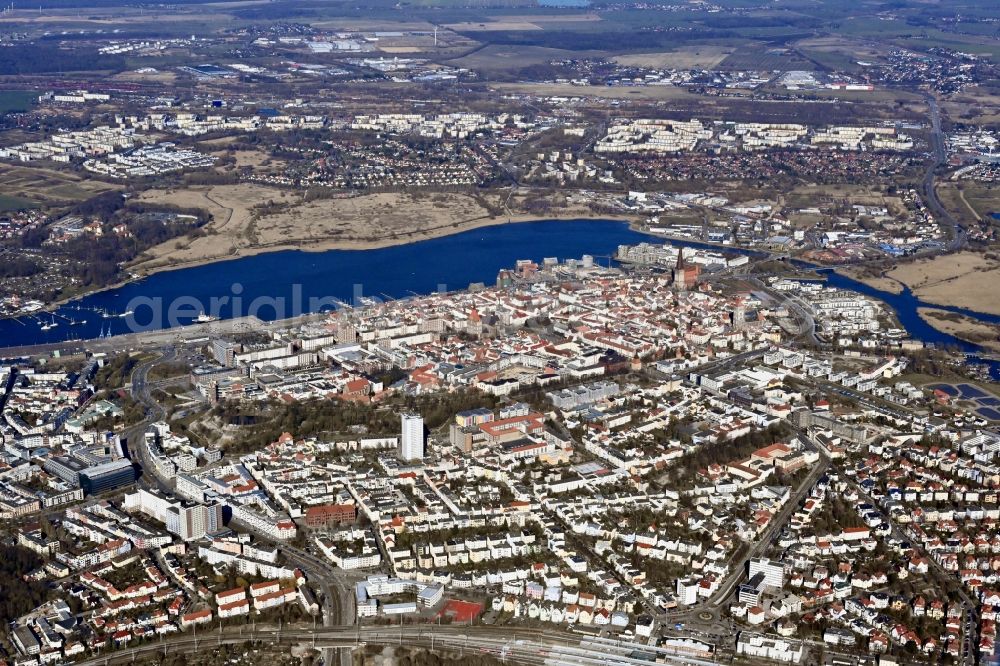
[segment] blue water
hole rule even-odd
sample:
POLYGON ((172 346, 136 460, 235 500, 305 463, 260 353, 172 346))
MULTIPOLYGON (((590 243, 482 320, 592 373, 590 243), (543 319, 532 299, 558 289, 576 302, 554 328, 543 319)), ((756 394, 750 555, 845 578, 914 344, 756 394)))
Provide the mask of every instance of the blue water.
MULTIPOLYGON (((577 220, 503 224, 410 244, 374 250, 333 250, 321 252, 281 251, 154 274, 141 281, 78 299, 58 308, 56 316, 0 320, 0 347, 62 342, 71 339, 91 339, 106 333, 115 334, 190 324, 202 310, 222 318, 252 314, 267 321, 335 307, 340 302, 355 304, 366 298, 398 298, 444 290, 463 289, 476 282, 494 283, 499 270, 512 267, 517 259, 578 258, 587 253, 604 265, 619 245, 653 241, 650 236, 631 230, 626 223, 595 220, 577 220), (40 322, 59 324, 48 331, 40 330, 40 322), (71 325, 65 318, 87 322, 71 325), (119 316, 128 310, 135 310, 131 316, 119 316)), ((908 291, 892 295, 828 270, 829 285, 857 291, 888 303, 913 338, 938 345, 952 345, 971 355, 980 350, 976 346, 933 329, 920 318, 915 309, 923 304, 908 291)), ((1000 324, 1000 317, 951 307, 925 304, 1000 324)), ((670 240, 671 244, 719 250, 716 246, 670 240)), ((760 254, 726 247, 726 251, 753 255, 760 254)), ((1000 377, 1000 363, 993 362, 994 375, 1000 377)))
POLYGON ((537 0, 539 6, 549 8, 582 8, 589 7, 591 4, 590 0, 537 0))
POLYGON ((587 253, 604 265, 620 244, 633 244, 650 240, 650 236, 633 231, 625 223, 588 220, 503 224, 405 245, 362 251, 333 250, 321 252, 281 251, 154 274, 143 280, 81 298, 58 308, 56 318, 40 314, 42 321, 59 325, 44 332, 36 319, 0 320, 0 347, 58 342, 99 337, 103 333, 119 334, 131 331, 188 324, 203 310, 224 317, 253 314, 267 321, 336 306, 333 299, 354 304, 362 297, 397 298, 442 290, 464 289, 476 281, 494 285, 499 269, 512 267, 517 259, 578 258, 587 253), (71 325, 57 315, 87 321, 83 324, 71 325), (212 298, 229 300, 212 309, 212 298), (131 308, 135 313, 129 317, 117 317, 131 308), (277 308, 260 299, 271 299, 279 304, 277 308), (150 298, 159 298, 160 304, 150 304, 150 298))
POLYGON ((987 323, 1000 324, 1000 316, 983 313, 957 307, 927 303, 920 300, 907 288, 898 295, 876 289, 868 285, 843 276, 827 269, 820 271, 826 274, 828 285, 845 289, 853 290, 883 301, 895 311, 901 324, 914 338, 933 343, 944 344, 957 344, 965 351, 974 351, 978 348, 970 343, 964 342, 938 331, 925 322, 917 312, 917 307, 929 307, 970 316, 987 323))

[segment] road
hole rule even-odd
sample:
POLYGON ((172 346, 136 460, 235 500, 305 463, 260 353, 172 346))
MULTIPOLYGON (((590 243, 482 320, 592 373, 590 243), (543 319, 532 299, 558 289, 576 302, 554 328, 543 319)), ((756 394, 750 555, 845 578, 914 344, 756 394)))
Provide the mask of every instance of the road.
POLYGON ((937 170, 946 163, 947 157, 943 133, 941 129, 941 116, 939 106, 936 99, 929 93, 926 97, 929 110, 931 125, 931 160, 925 173, 922 183, 922 191, 925 203, 941 224, 950 228, 952 237, 947 247, 948 251, 956 251, 961 249, 967 244, 967 232, 944 207, 937 196, 935 183, 937 170))
MULTIPOLYGON (((313 585, 319 590, 324 626, 350 625, 355 616, 351 583, 336 571, 332 564, 310 553, 293 547, 283 542, 277 542, 254 530, 250 529, 261 539, 278 546, 289 563, 302 570, 313 585)), ((144 443, 144 434, 149 424, 166 419, 166 409, 151 396, 151 385, 148 379, 149 370, 157 364, 170 362, 176 358, 176 349, 170 346, 161 349, 158 356, 134 368, 130 381, 132 397, 146 408, 146 419, 126 430, 125 435, 134 462, 138 462, 143 467, 143 474, 139 481, 141 485, 171 494, 174 490, 173 481, 158 475, 150 461, 149 452, 144 443)))
POLYGON ((718 607, 725 603, 737 585, 746 574, 748 561, 761 556, 769 548, 773 546, 782 530, 789 520, 794 512, 798 510, 808 492, 829 468, 831 463, 829 458, 821 454, 820 459, 800 486, 789 498, 778 513, 770 522, 764 532, 745 555, 739 567, 735 567, 708 601, 708 605, 718 607))
POLYGON ((819 339, 816 333, 816 324, 811 306, 794 295, 775 291, 763 283, 758 277, 751 276, 746 278, 748 282, 756 284, 761 291, 765 293, 777 302, 787 306, 799 322, 799 335, 807 337, 812 344, 820 348, 828 344, 819 339))
POLYGON ((131 386, 130 390, 131 396, 145 408, 146 418, 141 422, 126 429, 123 436, 127 443, 133 462, 139 462, 144 472, 138 483, 151 488, 155 487, 165 492, 173 493, 173 485, 168 479, 162 479, 153 473, 148 450, 144 443, 144 433, 150 424, 166 419, 166 409, 152 398, 147 375, 153 366, 174 360, 177 351, 172 347, 167 347, 160 351, 157 357, 143 363, 134 369, 130 381, 131 386))

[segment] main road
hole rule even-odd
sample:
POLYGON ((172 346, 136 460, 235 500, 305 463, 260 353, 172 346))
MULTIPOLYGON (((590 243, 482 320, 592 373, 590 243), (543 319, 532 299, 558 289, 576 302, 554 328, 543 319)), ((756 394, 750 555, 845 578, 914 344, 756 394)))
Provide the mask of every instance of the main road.
POLYGON ((151 488, 155 487, 165 492, 172 493, 174 488, 171 483, 155 474, 149 458, 149 452, 144 443, 144 434, 150 424, 166 419, 166 410, 151 395, 148 377, 150 369, 157 364, 172 361, 175 357, 176 353, 173 347, 164 347, 156 357, 140 364, 133 370, 130 380, 130 393, 134 400, 142 404, 145 410, 144 420, 126 429, 124 435, 133 462, 139 463, 144 473, 138 482, 151 488))
POLYGON ((961 249, 967 244, 967 234, 965 229, 941 203, 937 195, 935 182, 938 169, 946 163, 947 157, 943 133, 941 127, 940 109, 936 99, 931 92, 926 95, 931 125, 931 161, 928 166, 922 182, 922 189, 926 205, 942 224, 951 228, 952 237, 948 247, 948 251, 956 251, 961 249))

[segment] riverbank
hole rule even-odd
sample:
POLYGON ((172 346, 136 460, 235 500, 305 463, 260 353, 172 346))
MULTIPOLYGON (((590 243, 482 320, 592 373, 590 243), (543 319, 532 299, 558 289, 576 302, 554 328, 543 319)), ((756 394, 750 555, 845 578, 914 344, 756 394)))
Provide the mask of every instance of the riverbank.
POLYGON ((504 192, 470 193, 448 192, 380 193, 338 197, 309 199, 300 194, 246 184, 209 186, 179 190, 152 190, 143 194, 140 200, 152 204, 167 204, 204 210, 213 218, 196 236, 169 241, 148 250, 127 268, 142 275, 282 250, 321 252, 329 250, 370 250, 429 240, 494 225, 550 219, 554 220, 605 219, 637 223, 641 217, 624 215, 612 218, 594 213, 584 201, 553 193, 529 201, 525 192, 506 197, 504 192), (528 212, 540 203, 544 205, 545 213, 528 212))
MULTIPOLYGON (((332 250, 361 251, 381 249, 417 243, 490 227, 537 222, 540 218, 536 215, 521 215, 483 218, 405 233, 395 234, 390 238, 375 240, 354 240, 336 239, 284 242, 240 248, 228 254, 196 258, 187 261, 165 264, 141 262, 130 267, 137 274, 134 279, 117 284, 117 286, 161 272, 202 266, 270 253, 292 250, 310 253, 320 253, 332 250)), ((594 213, 588 210, 560 215, 546 215, 545 220, 571 223, 575 221, 601 221, 625 223, 632 229, 640 233, 650 233, 639 227, 639 217, 632 218, 625 216, 616 217, 594 213)), ((671 238, 650 234, 668 242, 671 238)))
POLYGON ((904 287, 899 281, 886 276, 884 272, 873 273, 870 269, 853 266, 839 266, 833 269, 838 274, 848 278, 865 284, 875 289, 897 295, 903 293, 904 287))
POLYGON ((1000 326, 982 322, 964 315, 933 308, 921 307, 916 310, 921 318, 928 324, 937 330, 991 351, 1000 352, 1000 326))
MULTIPOLYGON (((269 245, 259 245, 235 248, 229 252, 198 256, 182 261, 144 258, 127 266, 128 277, 100 287, 78 291, 47 304, 38 314, 50 313, 72 302, 103 293, 113 291, 163 272, 195 268, 265 254, 292 250, 310 253, 320 253, 332 250, 363 251, 395 247, 460 234, 465 232, 497 226, 538 222, 538 215, 519 214, 509 216, 485 217, 421 228, 409 232, 395 233, 390 237, 371 239, 330 238, 324 239, 276 242, 269 245)), ((627 224, 631 230, 670 242, 671 238, 649 232, 641 227, 643 216, 612 216, 596 213, 583 207, 574 207, 544 219, 569 223, 582 220, 627 224)), ((175 239, 158 247, 164 248, 179 241, 175 239)), ((167 249, 160 257, 175 257, 167 249)), ((699 242, 685 239, 675 239, 686 242, 699 242)), ((149 253, 156 255, 155 249, 149 253)))
POLYGON ((1000 259, 988 253, 967 251, 904 262, 888 269, 883 269, 854 266, 840 266, 832 269, 838 274, 883 292, 899 296, 908 288, 916 298, 927 304, 957 308, 988 315, 1000 315, 1000 299, 991 285, 1000 285, 1000 259))
POLYGON ((1000 259, 988 253, 965 251, 901 264, 887 273, 889 277, 909 287, 915 296, 926 303, 959 308, 985 314, 1000 315, 1000 297, 997 292, 997 287, 1000 283, 1000 259))
POLYGON ((517 259, 576 258, 589 254, 602 259, 615 253, 619 246, 651 240, 648 234, 636 231, 628 223, 601 218, 570 221, 531 221, 506 224, 506 220, 461 233, 442 234, 432 239, 365 250, 334 249, 312 253, 296 249, 267 252, 173 270, 161 270, 117 288, 98 291, 61 307, 56 317, 86 318, 86 324, 68 326, 62 319, 55 329, 42 330, 36 321, 0 320, 0 342, 10 346, 65 342, 68 338, 85 339, 190 324, 201 310, 223 318, 255 316, 267 322, 342 304, 363 302, 362 297, 401 298, 414 294, 467 288, 470 284, 494 282, 500 270, 514 266, 517 259), (133 309, 135 316, 103 318, 102 312, 123 313, 133 309))

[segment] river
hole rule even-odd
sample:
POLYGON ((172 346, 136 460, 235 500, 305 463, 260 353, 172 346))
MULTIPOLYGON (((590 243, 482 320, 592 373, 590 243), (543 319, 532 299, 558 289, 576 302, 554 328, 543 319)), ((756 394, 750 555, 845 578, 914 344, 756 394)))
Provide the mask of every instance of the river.
MULTIPOLYGON (((499 270, 512 267, 518 259, 577 258, 590 253, 598 263, 607 263, 619 245, 655 241, 654 237, 631 229, 626 223, 600 220, 576 220, 502 224, 409 244, 372 250, 280 251, 157 273, 144 279, 69 302, 51 314, 0 320, 0 347, 26 345, 96 337, 191 323, 202 310, 223 318, 252 314, 268 321, 335 306, 337 301, 355 303, 364 298, 399 298, 446 289, 463 289, 476 282, 493 284, 499 270)), ((1000 323, 1000 317, 923 303, 908 291, 895 295, 828 271, 829 285, 857 291, 888 303, 912 337, 928 343, 953 345, 972 354, 978 347, 931 328, 917 315, 916 308, 924 305, 966 314, 991 323, 1000 323)), ((670 240, 670 244, 754 255, 760 253, 732 248, 720 248, 695 242, 670 240)))

